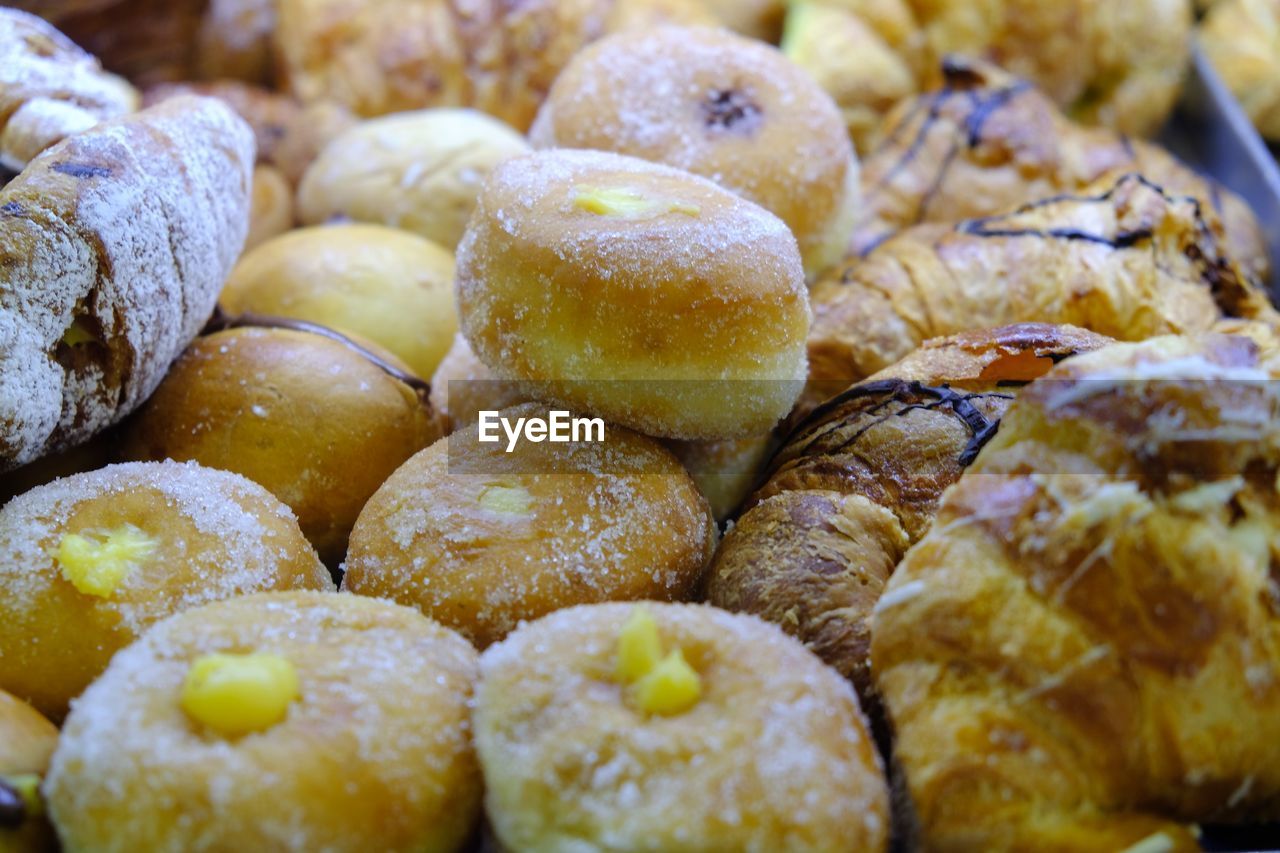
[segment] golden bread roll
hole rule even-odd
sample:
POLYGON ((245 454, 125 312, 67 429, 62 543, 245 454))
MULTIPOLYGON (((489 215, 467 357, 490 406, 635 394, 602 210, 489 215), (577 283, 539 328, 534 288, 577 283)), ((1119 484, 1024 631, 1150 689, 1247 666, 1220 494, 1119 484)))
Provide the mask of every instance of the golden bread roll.
POLYGON ((279 170, 272 166, 259 163, 253 171, 249 229, 244 248, 246 253, 261 244, 290 230, 294 223, 293 191, 279 170))
POLYGON ((224 279, 244 243, 248 225, 253 145, 249 129, 227 108, 213 99, 178 98, 75 135, 50 148, 0 191, 0 469, 11 468, 86 439, 128 414, 150 395, 171 363, 207 320, 224 279))
POLYGON ((7 853, 41 853, 57 849, 55 835, 46 818, 43 799, 40 789, 59 735, 58 729, 29 705, 0 689, 0 848, 7 853))
POLYGON ((68 704, 105 668, 112 655, 167 615, 206 602, 267 589, 333 589, 331 578, 301 533, 292 512, 263 488, 239 476, 193 464, 163 463, 117 465, 55 481, 8 502, 0 514, 0 686, 57 721, 67 713, 68 704))
POLYGON ((299 218, 308 225, 343 218, 382 224, 414 232, 452 250, 461 238, 483 182, 497 163, 530 150, 523 137, 501 122, 475 110, 441 108, 401 113, 359 123, 329 142, 305 174, 298 192, 299 218))
POLYGON ((46 785, 52 819, 66 849, 104 851, 270 850, 281 851, 454 851, 463 848, 480 812, 481 780, 470 737, 469 709, 477 667, 477 654, 463 639, 409 609, 381 601, 333 593, 299 592, 251 595, 190 610, 161 623, 120 654, 76 706, 64 728, 46 785))
POLYGON ((967 220, 955 226, 928 225, 907 229, 815 287, 813 298, 815 318, 809 344, 810 378, 827 386, 862 379, 905 355, 925 338, 961 332, 993 323, 1036 322, 1070 323, 1120 340, 1139 340, 1163 334, 1205 331, 1221 317, 1265 317, 1274 314, 1266 295, 1228 256, 1220 224, 1195 198, 1170 194, 1141 176, 1128 175, 1111 184, 1030 203, 1007 214, 967 220))
MULTIPOLYGON (((388 479, 364 507, 352 533, 343 591, 391 599, 413 607, 453 628, 482 648, 502 639, 521 622, 575 604, 647 598, 676 601, 690 599, 715 546, 716 529, 707 503, 678 461, 655 441, 614 425, 602 426, 603 438, 583 427, 579 440, 555 443, 520 440, 513 447, 503 429, 492 423, 496 441, 485 442, 480 423, 460 429, 408 461, 388 479)), ((551 410, 532 402, 500 412, 510 427, 525 418, 550 422, 551 410)), ((571 422, 566 419, 565 437, 573 438, 571 422)))
POLYGON ((480 0, 465 7, 443 0, 279 0, 275 45, 285 85, 303 101, 332 100, 365 117, 429 107, 462 106, 478 108, 521 130, 526 129, 557 73, 582 46, 610 32, 665 23, 708 24, 715 22, 698 0, 528 0, 518 3, 480 0))
POLYGON ((943 87, 901 104, 885 121, 882 144, 862 161, 863 194, 861 216, 850 248, 863 254, 901 228, 926 222, 949 223, 1006 212, 1019 205, 1066 193, 1076 193, 1104 179, 1135 171, 1175 194, 1192 195, 1225 222, 1229 253, 1254 279, 1265 281, 1271 268, 1260 224, 1243 199, 1191 170, 1159 146, 1106 130, 1079 126, 1062 115, 1048 98, 1027 83, 990 65, 952 58, 942 65, 943 87))
POLYGON ((800 68, 770 46, 717 29, 664 27, 606 37, 579 52, 558 76, 531 129, 529 138, 536 148, 601 149, 661 163, 703 176, 771 211, 786 223, 798 242, 806 271, 814 276, 843 257, 856 217, 859 196, 857 158, 833 100, 800 68))
POLYGON ((341 561, 350 531, 365 501, 402 462, 437 438, 440 431, 425 402, 426 385, 388 357, 321 328, 282 319, 249 318, 246 326, 231 328, 197 339, 180 357, 155 394, 121 433, 121 454, 132 460, 180 459, 237 472, 263 486, 293 510, 304 533, 329 566, 341 561))
POLYGON ((881 765, 851 687, 795 641, 761 621, 703 606, 614 603, 565 609, 524 627, 483 654, 474 717, 476 744, 486 783, 486 811, 495 834, 506 850, 688 850, 885 851, 889 843, 889 802, 881 765))
POLYGON ((981 456, 944 496, 930 532, 908 553, 881 597, 872 620, 872 671, 895 730, 894 758, 904 777, 903 802, 918 845, 928 849, 1198 849, 1196 823, 1280 819, 1280 632, 1272 547, 1280 527, 1275 485, 1280 466, 1278 375, 1260 368, 1255 344, 1244 338, 1209 335, 1115 345, 1068 361, 1022 391, 981 456))
POLYGON ((458 333, 432 378, 429 400, 435 413, 445 421, 447 433, 477 422, 480 411, 496 411, 530 401, 531 396, 521 383, 496 379, 491 371, 477 358, 463 335, 458 333))
POLYGON ((139 95, 126 80, 104 71, 98 61, 45 21, 16 9, 0 8, 0 167, 19 172, 38 154, 67 136, 86 130, 99 122, 127 114, 138 107, 139 95))
POLYGON ((375 343, 398 357, 419 377, 430 378, 452 343, 458 325, 453 292, 454 263, 452 254, 434 243, 407 232, 375 225, 347 224, 298 229, 244 254, 225 283, 218 303, 230 315, 249 313, 298 319, 349 332, 375 343))
POLYGON ((1229 0, 1214 5, 1199 28, 1198 41, 1209 59, 1262 135, 1272 141, 1280 141, 1280 2, 1276 0, 1229 0))
POLYGON ((671 168, 604 152, 553 150, 508 160, 492 172, 459 250, 457 284, 461 326, 476 354, 499 378, 534 380, 538 395, 651 435, 688 439, 739 438, 766 432, 790 410, 806 368, 802 342, 809 323, 808 296, 795 240, 783 222, 769 212, 701 178, 671 168))
POLYGON ((1026 324, 972 332, 929 341, 898 363, 835 396, 798 425, 768 465, 765 480, 721 542, 708 573, 707 601, 723 609, 750 613, 780 626, 855 684, 863 698, 870 698, 869 619, 888 579, 905 553, 930 527, 941 493, 957 479, 999 427, 999 420, 1021 386, 1049 370, 1059 360, 1109 344, 1109 339, 1073 327, 1026 324))

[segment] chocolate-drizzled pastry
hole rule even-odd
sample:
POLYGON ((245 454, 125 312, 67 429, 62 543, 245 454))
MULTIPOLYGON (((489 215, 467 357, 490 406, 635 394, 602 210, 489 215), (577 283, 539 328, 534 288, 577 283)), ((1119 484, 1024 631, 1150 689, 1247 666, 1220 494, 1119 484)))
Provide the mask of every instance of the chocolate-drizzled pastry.
POLYGON ((1071 323, 1120 340, 1140 340, 1162 334, 1204 331, 1222 317, 1264 318, 1275 315, 1265 292, 1253 284, 1225 250, 1221 227, 1209 208, 1196 197, 1171 194, 1141 176, 1129 175, 1079 194, 1045 198, 1004 215, 963 222, 956 226, 924 225, 903 231, 863 259, 855 259, 816 286, 812 295, 815 317, 809 340, 811 404, 832 390, 868 376, 907 354, 922 340, 999 323, 1032 322, 1071 323))
POLYGON ((1045 197, 1078 192, 1109 175, 1137 172, 1174 194, 1194 196, 1224 220, 1227 252, 1254 278, 1265 280, 1269 267, 1266 244, 1256 218, 1243 200, 1186 167, 1161 147, 1105 129, 1077 125, 1060 112, 1049 98, 1026 82, 989 65, 953 58, 944 63, 941 88, 902 103, 884 122, 881 145, 863 159, 861 217, 850 247, 862 254, 902 228, 921 223, 952 223, 968 218, 994 215, 1045 197))
POLYGON ((216 321, 212 328, 227 327, 197 339, 176 362, 157 392, 121 433, 122 454, 129 459, 183 459, 238 473, 266 487, 293 510, 304 533, 331 567, 341 561, 352 525, 365 501, 400 464, 441 435, 426 401, 428 386, 393 356, 325 328, 291 319, 251 317, 216 321))
POLYGON ((224 105, 211 99, 185 97, 108 122, 67 139, 44 152, 0 192, 0 469, 16 467, 45 453, 79 443, 128 414, 150 395, 170 364, 208 319, 221 285, 243 245, 247 228, 253 144, 249 128, 224 105))
POLYGON ((760 616, 782 626, 866 692, 870 683, 867 661, 869 642, 868 619, 899 559, 929 529, 939 498, 996 433, 1000 418, 1022 385, 1050 369, 1059 360, 1106 345, 1108 339, 1074 327, 1027 324, 969 333, 930 341, 906 359, 826 402, 795 428, 768 468, 765 481, 721 544, 710 570, 707 592, 711 604, 760 616))

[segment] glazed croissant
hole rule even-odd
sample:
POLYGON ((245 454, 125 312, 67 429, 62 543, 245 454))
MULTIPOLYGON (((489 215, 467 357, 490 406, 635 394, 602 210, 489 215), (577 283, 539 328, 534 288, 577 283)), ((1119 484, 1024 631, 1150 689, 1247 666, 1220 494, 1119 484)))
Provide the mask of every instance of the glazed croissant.
POLYGON ((903 357, 925 339, 995 324, 1033 321, 1074 324, 1119 340, 1139 340, 1163 334, 1205 331, 1219 318, 1273 316, 1266 294, 1225 254, 1220 226, 1197 198, 1170 194, 1142 176, 1128 174, 1109 186, 1076 195, 1052 196, 1005 215, 965 221, 955 226, 927 225, 905 230, 862 259, 855 259, 816 286, 812 294, 814 317, 809 343, 811 381, 842 386, 865 377, 903 357))
POLYGON ((887 580, 906 550, 928 530, 940 496, 991 437, 1018 388, 1066 357, 1103 347, 1109 339, 1072 327, 1029 324, 973 332, 928 342, 901 362, 833 398, 794 430, 767 470, 766 481, 722 541, 711 566, 707 588, 709 603, 731 610, 749 612, 776 623, 806 643, 823 660, 854 681, 864 699, 868 698, 868 617, 887 580))
POLYGON ((1023 391, 1002 419, 999 433, 943 499, 930 532, 907 554, 877 605, 871 624, 873 673, 895 733, 895 756, 922 848, 931 850, 1099 849, 1196 849, 1193 823, 1273 820, 1280 816, 1280 593, 1276 571, 1280 542, 1280 384, 1276 373, 1261 368, 1255 344, 1245 338, 1211 335, 1120 344, 1068 361, 1023 391))
POLYGON ((1189 169, 1159 146, 1127 138, 1108 129, 1083 127, 1067 119, 1046 96, 1025 81, 983 63, 952 59, 943 64, 943 88, 902 103, 885 121, 882 144, 862 160, 863 214, 852 239, 851 248, 860 255, 902 228, 926 222, 948 223, 1005 212, 1021 204, 1060 194, 1076 193, 1110 175, 1138 172, 1173 194, 1194 196, 1224 222, 1227 252, 1254 278, 1265 281, 1269 270, 1265 238, 1250 208, 1242 199, 1189 169))

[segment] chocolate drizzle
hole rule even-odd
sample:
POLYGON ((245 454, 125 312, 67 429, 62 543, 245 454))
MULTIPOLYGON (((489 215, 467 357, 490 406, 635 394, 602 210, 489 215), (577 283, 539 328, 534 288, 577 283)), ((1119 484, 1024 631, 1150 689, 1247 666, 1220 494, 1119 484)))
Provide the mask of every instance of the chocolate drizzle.
POLYGON ((329 327, 297 319, 251 313, 244 313, 234 316, 227 315, 218 306, 202 332, 206 335, 230 329, 244 328, 283 329, 319 335, 344 345, 380 369, 394 379, 411 388, 425 404, 430 391, 430 383, 415 375, 400 368, 354 340, 329 327))
POLYGON ((15 829, 21 826, 26 817, 26 804, 21 794, 4 778, 0 776, 0 828, 9 829, 15 829))

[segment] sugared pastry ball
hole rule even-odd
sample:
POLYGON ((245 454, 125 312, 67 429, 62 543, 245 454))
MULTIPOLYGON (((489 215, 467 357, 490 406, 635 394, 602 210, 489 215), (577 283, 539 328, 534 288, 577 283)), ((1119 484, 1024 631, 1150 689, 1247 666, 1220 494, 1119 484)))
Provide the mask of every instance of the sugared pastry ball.
POLYGON ((456 629, 482 648, 504 637, 520 623, 566 606, 610 600, 685 600, 693 594, 714 548, 716 531, 707 503, 676 459, 653 440, 612 425, 605 426, 603 440, 583 426, 576 441, 552 443, 556 434, 573 439, 573 419, 556 422, 552 411, 535 403, 503 410, 488 432, 502 436, 497 442, 484 442, 484 421, 454 433, 404 464, 370 499, 353 530, 343 586, 346 591, 396 600, 456 629), (522 425, 536 421, 558 431, 535 443, 522 425), (521 433, 510 453, 509 429, 521 433))
POLYGON ((672 168, 604 152, 550 150, 507 161, 491 173, 458 253, 457 291, 462 328, 477 356, 501 378, 539 380, 539 392, 561 404, 656 436, 691 439, 737 438, 766 432, 791 409, 806 369, 804 344, 809 324, 808 298, 796 243, 784 223, 767 211, 700 178, 672 168))
POLYGON ((40 853, 57 849, 52 828, 47 822, 40 788, 58 738, 58 729, 33 708, 4 691, 0 691, 0 849, 8 853, 40 853))
POLYGON ((673 166, 708 178, 777 214, 790 227, 798 242, 806 271, 813 276, 841 260, 853 229, 859 199, 857 158, 837 105, 808 74, 773 47, 722 30, 668 27, 650 31, 620 34, 597 42, 577 54, 556 80, 531 129, 529 138, 537 148, 563 147, 613 151, 673 166))
POLYGON ((481 781, 470 737, 469 708, 477 669, 476 652, 461 638, 411 610, 386 602, 339 594, 293 593, 255 595, 191 610, 162 623, 121 653, 76 705, 65 726, 46 784, 52 818, 66 850, 123 851, 450 851, 459 849, 472 831, 480 809, 481 781))
POLYGON ((261 590, 286 589, 333 589, 329 574, 303 536, 291 511, 263 488, 235 474, 190 464, 160 463, 118 465, 58 480, 17 497, 0 511, 0 686, 55 720, 64 717, 68 704, 105 668, 112 655, 162 618, 195 605, 261 590))
POLYGON ((346 224, 299 229, 270 241, 243 256, 232 271, 218 299, 223 310, 232 315, 251 313, 300 319, 355 334, 385 348, 406 363, 420 378, 430 378, 451 344, 458 325, 453 290, 454 264, 452 253, 417 235, 377 225, 346 224))
POLYGON ((121 444, 125 459, 187 459, 244 475, 267 488, 293 510, 304 533, 327 563, 336 564, 342 557, 350 530, 365 501, 401 463, 439 437, 439 427, 411 382, 420 381, 374 352, 315 333, 281 328, 233 328, 197 339, 179 359, 155 394, 123 432, 121 444))
POLYGON ((298 194, 300 215, 305 224, 318 224, 340 217, 383 224, 412 231, 451 249, 460 241, 483 181, 497 163, 530 150, 525 138, 503 122, 474 110, 441 108, 407 112, 359 123, 330 142, 305 174, 298 194))
POLYGON ((481 411, 496 411, 530 401, 532 395, 517 382, 497 379, 492 372, 477 358, 463 335, 459 333, 432 378, 429 399, 434 412, 443 420, 448 432, 476 422, 481 411))
POLYGON ((716 851, 723 850, 884 851, 889 829, 888 793, 880 763, 851 686, 793 639, 765 622, 703 606, 644 603, 585 606, 563 610, 522 628, 483 654, 474 717, 476 746, 485 775, 487 816, 505 849, 530 851, 575 849, 716 851))

